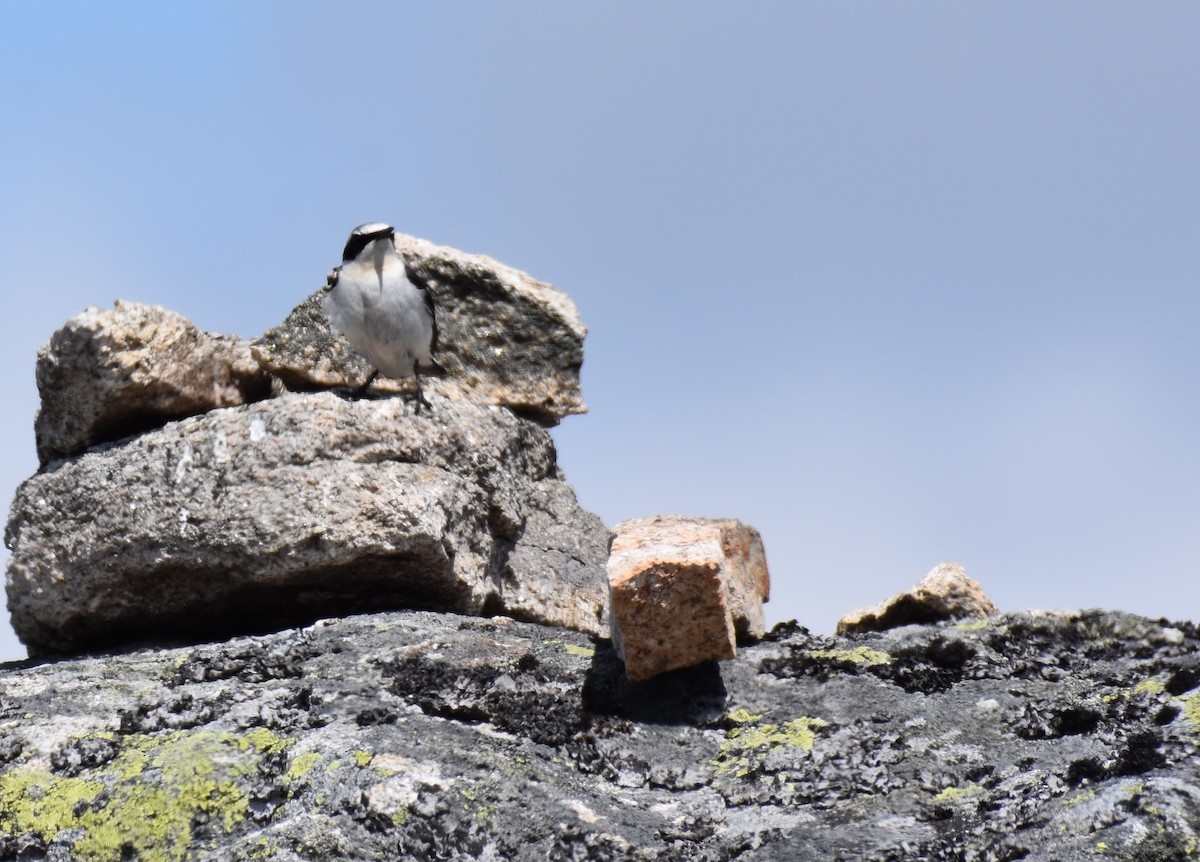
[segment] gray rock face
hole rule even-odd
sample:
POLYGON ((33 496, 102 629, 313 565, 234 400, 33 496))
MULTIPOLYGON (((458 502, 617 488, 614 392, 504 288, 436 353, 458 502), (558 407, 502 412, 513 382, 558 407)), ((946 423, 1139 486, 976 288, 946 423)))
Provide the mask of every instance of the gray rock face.
MULTIPOLYGON (((451 399, 505 406, 544 425, 556 425, 564 416, 586 412, 579 381, 586 330, 571 299, 560 290, 487 257, 470 254, 397 233, 397 248, 434 298, 439 334, 436 358, 447 372, 443 379, 430 381, 429 388, 451 399)), ((331 330, 322 310, 324 287, 296 307, 286 320, 254 343, 254 353, 264 368, 295 390, 355 385, 366 379, 371 367, 351 349, 342 337, 331 330)), ((375 384, 382 391, 400 391, 406 384, 384 379, 375 384)))
POLYGON ((90 308, 70 320, 38 351, 36 379, 42 400, 34 428, 41 464, 78 453, 97 443, 116 439, 182 417, 265 398, 271 391, 270 378, 251 356, 249 344, 232 336, 212 336, 201 331, 180 315, 155 306, 118 301, 113 309, 90 308))
POLYGON ((431 394, 434 409, 417 416, 404 400, 350 401, 330 393, 294 394, 186 419, 125 442, 98 448, 28 479, 17 492, 5 537, 9 547, 8 600, 15 630, 33 654, 76 651, 93 645, 151 638, 213 639, 234 632, 261 631, 356 610, 417 606, 486 615, 497 613, 597 633, 605 631, 607 530, 595 516, 581 509, 557 467, 555 450, 547 432, 503 409, 456 402, 431 394))
POLYGON ((1200 646, 1195 628, 1113 613, 1054 615, 1012 614, 969 623, 910 626, 853 639, 819 637, 786 625, 732 659, 629 684, 607 641, 529 624, 400 611, 329 621, 309 628, 191 648, 147 651, 0 670, 0 858, 191 860, 730 860, 1032 860, 1169 860, 1189 858, 1200 839, 1200 646))

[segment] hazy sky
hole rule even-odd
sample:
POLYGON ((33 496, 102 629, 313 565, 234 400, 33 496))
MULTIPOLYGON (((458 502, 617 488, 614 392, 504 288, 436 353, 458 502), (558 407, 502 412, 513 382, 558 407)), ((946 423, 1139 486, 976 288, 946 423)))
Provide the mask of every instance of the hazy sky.
MULTIPOLYGON (((6 299, 0 495, 34 471, 35 350, 74 313, 124 297, 177 310, 205 329, 256 337, 323 282, 352 226, 376 219, 439 243, 488 254, 568 291, 589 327, 583 385, 592 413, 567 419, 555 432, 562 465, 584 504, 609 522, 658 512, 738 517, 763 531, 774 589, 768 615, 828 633, 841 614, 905 588, 942 559, 958 560, 1002 609, 1102 606, 1179 619, 1200 619, 1200 109, 1200 6, 1192 2, 789 3, 695 3, 24 3, 7 6, 0 64, 0 271, 6 299)), ((5 632, 0 659, 23 654, 5 632)))

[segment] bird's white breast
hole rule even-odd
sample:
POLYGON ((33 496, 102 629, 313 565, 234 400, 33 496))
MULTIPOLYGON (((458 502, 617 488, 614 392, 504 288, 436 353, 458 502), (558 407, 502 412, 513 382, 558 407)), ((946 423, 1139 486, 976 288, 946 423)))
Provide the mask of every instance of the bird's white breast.
POLYGON ((337 282, 326 299, 326 312, 332 325, 345 336, 352 347, 362 354, 386 376, 396 378, 412 376, 414 361, 431 364, 432 321, 425 305, 425 293, 409 281, 402 260, 393 252, 380 257, 372 257, 344 263, 337 282))

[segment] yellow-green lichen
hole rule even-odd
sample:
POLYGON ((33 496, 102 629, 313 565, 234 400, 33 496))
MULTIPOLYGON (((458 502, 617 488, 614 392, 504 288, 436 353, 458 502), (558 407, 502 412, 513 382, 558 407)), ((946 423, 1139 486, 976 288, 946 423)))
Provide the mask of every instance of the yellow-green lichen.
POLYGON ((979 631, 988 627, 990 623, 990 619, 979 619, 967 621, 956 624, 955 628, 961 631, 968 632, 972 632, 979 631))
POLYGON ((982 788, 977 784, 972 783, 961 787, 949 787, 945 788, 934 797, 933 802, 936 804, 946 804, 955 803, 976 796, 982 792, 982 788))
POLYGON ((370 764, 374 756, 372 752, 365 750, 356 750, 352 755, 352 757, 355 762, 360 768, 364 768, 370 764))
POLYGON ((587 645, 579 645, 571 643, 567 643, 558 638, 543 638, 541 641, 542 645, 548 647, 558 647, 570 655, 578 657, 589 658, 593 657, 595 653, 595 646, 587 645))
POLYGON ((1166 689, 1165 683, 1162 679, 1154 678, 1149 678, 1137 684, 1131 689, 1120 690, 1104 695, 1101 699, 1106 703, 1111 703, 1123 698, 1129 698, 1139 695, 1146 695, 1155 696, 1163 693, 1166 689))
POLYGON ((0 828, 13 835, 35 832, 50 842, 60 831, 78 826, 77 805, 91 803, 106 787, 99 782, 74 778, 58 778, 45 771, 35 770, 12 770, 0 775, 0 828))
POLYGON ((1073 806, 1096 798, 1095 791, 1090 789, 1081 792, 1071 797, 1064 799, 1062 804, 1067 807, 1073 806))
POLYGON ((1196 693, 1180 699, 1185 716, 1194 731, 1200 731, 1200 693, 1196 693))
POLYGON ((111 761, 83 776, 67 777, 36 770, 12 770, 0 776, 0 830, 13 835, 34 835, 46 842, 56 841, 68 829, 72 858, 83 860, 121 859, 131 851, 143 862, 180 862, 190 855, 194 823, 201 821, 228 832, 247 817, 249 802, 243 779, 257 771, 263 753, 285 750, 292 743, 262 728, 249 734, 195 730, 121 736, 119 751, 111 761))
POLYGON ((821 719, 806 716, 793 719, 782 724, 761 723, 762 716, 740 708, 729 714, 728 719, 737 725, 726 732, 717 757, 713 761, 718 774, 734 773, 743 776, 763 765, 771 754, 796 748, 805 753, 810 753, 816 740, 815 730, 825 727, 828 723, 821 719))
POLYGON ((245 751, 252 747, 261 754, 277 754, 287 750, 293 744, 294 740, 280 738, 267 728, 259 727, 237 737, 239 749, 245 751))
POLYGON ((1156 678, 1151 678, 1143 681, 1134 687, 1134 694, 1147 694, 1156 695, 1165 692, 1166 686, 1163 680, 1156 678))
POLYGON ((485 803, 474 807, 473 815, 476 820, 482 823, 492 823, 495 818, 496 805, 493 803, 485 803))
POLYGON ((847 662, 862 666, 870 666, 889 663, 892 657, 886 652, 872 649, 865 646, 861 646, 851 649, 841 649, 811 650, 809 655, 814 658, 840 662, 847 662))
POLYGON ((744 724, 757 722, 761 720, 763 716, 759 714, 752 713, 744 708, 739 707, 730 713, 726 718, 731 722, 738 724, 744 724))
POLYGON ((480 787, 476 785, 458 786, 458 793, 465 801, 465 807, 467 811, 471 812, 474 818, 482 822, 490 822, 494 819, 496 806, 493 802, 480 801, 480 787))
POLYGON ((277 846, 268 839, 264 837, 258 839, 255 843, 255 848, 250 852, 249 857, 252 860, 264 860, 274 856, 277 850, 277 846))
POLYGON ((289 783, 293 783, 303 778, 316 764, 320 759, 320 754, 314 751, 310 751, 299 754, 293 758, 288 770, 284 777, 285 781, 289 783))

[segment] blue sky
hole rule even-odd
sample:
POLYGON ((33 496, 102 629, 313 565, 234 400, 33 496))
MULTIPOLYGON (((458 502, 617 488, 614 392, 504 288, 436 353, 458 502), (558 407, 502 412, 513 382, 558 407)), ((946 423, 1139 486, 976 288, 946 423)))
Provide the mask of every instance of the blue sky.
MULTIPOLYGON (((1002 608, 1102 606, 1173 618, 1200 619, 1200 338, 1200 110, 1200 7, 1192 3, 532 3, 318 3, 20 4, 5 10, 6 49, 0 56, 0 254, 7 307, 0 495, 34 471, 35 351, 72 314, 120 298, 165 305, 207 329, 255 337, 322 282, 352 225, 371 220, 516 266, 569 292, 589 327, 583 389, 593 411, 556 429, 561 463, 583 502, 607 521, 661 512, 739 517, 763 531, 774 585, 768 620, 793 619, 826 633, 842 613, 903 589, 943 558, 960 562, 1002 608)), ((0 659, 23 654, 12 635, 0 632, 0 659)))

